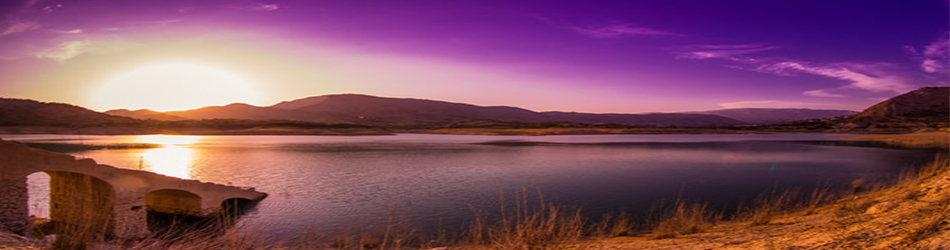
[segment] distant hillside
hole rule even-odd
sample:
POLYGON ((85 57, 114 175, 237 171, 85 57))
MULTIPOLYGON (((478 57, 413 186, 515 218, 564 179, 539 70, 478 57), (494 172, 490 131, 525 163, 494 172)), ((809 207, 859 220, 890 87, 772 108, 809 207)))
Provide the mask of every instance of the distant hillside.
POLYGON ((659 113, 645 114, 598 114, 584 113, 562 112, 544 112, 543 114, 551 121, 587 123, 608 123, 634 126, 683 127, 717 127, 737 125, 746 123, 734 119, 716 115, 702 114, 659 113))
POLYGON ((541 113, 515 107, 499 106, 479 106, 468 104, 429 100, 402 98, 389 98, 352 94, 311 97, 284 102, 268 107, 260 107, 243 104, 233 104, 225 106, 208 107, 194 110, 171 112, 165 114, 192 119, 252 119, 256 120, 273 119, 333 123, 352 123, 383 127, 404 128, 424 128, 443 127, 482 121, 524 122, 529 123, 550 122, 595 123, 608 123, 632 126, 659 126, 663 127, 676 126, 699 127, 728 126, 745 123, 734 119, 714 115, 700 114, 599 114, 556 112, 547 112, 541 113))
POLYGON ((74 128, 83 127, 88 130, 63 130, 59 132, 117 134, 153 133, 282 134, 383 134, 381 128, 407 129, 458 128, 571 128, 682 127, 699 128, 728 127, 739 130, 822 132, 903 132, 950 127, 950 87, 926 87, 897 96, 850 116, 839 116, 851 111, 833 110, 784 109, 739 109, 707 111, 702 113, 600 114, 568 112, 536 112, 516 107, 498 106, 487 107, 461 103, 405 98, 389 98, 351 94, 310 97, 263 107, 237 103, 224 106, 207 107, 193 110, 162 113, 148 110, 112 110, 106 114, 67 104, 41 102, 30 100, 0 98, 0 124, 7 132, 36 133, 49 133, 44 130, 30 130, 22 127, 55 127, 74 128), (764 125, 754 125, 782 119, 793 119, 834 116, 830 118, 807 119, 764 125), (113 130, 92 131, 87 129, 113 127, 113 130))
POLYGON ((950 87, 925 87, 892 98, 877 104, 869 108, 858 114, 848 118, 847 121, 853 124, 860 126, 894 127, 895 126, 916 126, 920 124, 943 124, 942 127, 947 127, 948 119, 950 119, 950 87))
POLYGON ((694 112, 686 112, 696 114, 705 114, 718 115, 753 124, 767 124, 789 121, 828 118, 841 116, 845 116, 857 114, 859 112, 846 110, 827 110, 805 109, 783 109, 761 108, 743 108, 741 109, 728 109, 694 112))
POLYGON ((159 112, 146 109, 134 110, 120 109, 115 110, 111 110, 103 112, 104 113, 110 115, 126 117, 145 120, 152 120, 173 121, 186 120, 186 118, 180 117, 159 112))
POLYGON ((889 99, 879 103, 857 114, 850 116, 785 122, 778 124, 756 127, 756 129, 769 129, 817 131, 887 133, 910 132, 924 130, 945 129, 950 128, 950 87, 924 87, 889 99))
POLYGON ((136 120, 129 118, 104 114, 73 105, 58 103, 48 103, 31 100, 0 98, 0 126, 85 126, 106 125, 127 124, 132 123, 136 120))
POLYGON ((192 110, 165 112, 165 114, 191 119, 238 119, 261 120, 288 119, 293 116, 293 112, 287 112, 283 110, 271 109, 240 103, 235 103, 224 106, 211 106, 192 110))

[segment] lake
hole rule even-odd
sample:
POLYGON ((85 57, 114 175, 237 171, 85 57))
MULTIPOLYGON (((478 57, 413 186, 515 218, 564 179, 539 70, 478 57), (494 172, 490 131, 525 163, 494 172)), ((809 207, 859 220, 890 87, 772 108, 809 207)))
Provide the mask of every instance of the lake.
MULTIPOLYGON (((713 207, 728 210, 739 204, 749 204, 757 197, 770 191, 796 187, 806 191, 818 185, 847 189, 851 181, 861 178, 872 180, 892 178, 905 168, 934 160, 935 151, 886 148, 823 134, 729 135, 586 135, 564 136, 479 136, 400 134, 393 136, 336 137, 332 136, 180 136, 0 135, 4 140, 85 144, 147 143, 162 145, 156 148, 78 150, 67 153, 121 168, 144 169, 167 175, 233 185, 254 187, 270 195, 240 220, 243 224, 275 235, 292 237, 302 230, 329 232, 383 223, 392 215, 411 225, 456 230, 473 218, 475 213, 496 214, 502 193, 510 198, 514 192, 524 189, 534 195, 539 189, 545 201, 571 208, 580 208, 595 221, 600 215, 622 211, 642 217, 653 207, 679 199, 707 202, 713 207)), ((43 215, 42 198, 31 198, 31 207, 37 215, 43 215)))

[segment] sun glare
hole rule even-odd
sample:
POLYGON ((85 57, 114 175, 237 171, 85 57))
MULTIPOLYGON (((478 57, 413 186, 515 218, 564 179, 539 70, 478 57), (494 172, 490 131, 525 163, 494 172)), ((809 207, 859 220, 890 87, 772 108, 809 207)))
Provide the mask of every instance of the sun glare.
POLYGON ((137 142, 142 143, 159 144, 163 147, 145 150, 142 155, 142 165, 148 170, 160 174, 186 179, 190 179, 194 160, 195 149, 187 147, 201 140, 201 136, 158 135, 157 135, 143 135, 136 138, 137 142))
POLYGON ((166 147, 162 148, 147 149, 142 156, 143 163, 148 170, 159 174, 186 179, 190 179, 191 177, 194 150, 189 148, 181 147, 166 147))
POLYGON ((212 67, 202 65, 186 63, 168 63, 148 66, 121 73, 104 83, 97 89, 94 99, 100 109, 148 109, 159 111, 184 110, 216 105, 224 105, 237 102, 252 103, 256 101, 257 92, 250 83, 236 74, 212 67))
POLYGON ((144 135, 136 137, 135 141, 139 143, 158 144, 165 146, 175 146, 188 145, 193 144, 199 141, 203 137, 199 136, 177 135, 144 135))

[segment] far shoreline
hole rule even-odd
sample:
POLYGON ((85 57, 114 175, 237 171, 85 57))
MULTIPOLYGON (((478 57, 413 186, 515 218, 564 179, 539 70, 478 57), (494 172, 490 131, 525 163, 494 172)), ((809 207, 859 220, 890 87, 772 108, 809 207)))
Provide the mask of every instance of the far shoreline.
MULTIPOLYGON (((560 135, 612 135, 635 134, 788 134, 811 133, 825 133, 867 135, 909 134, 920 134, 925 133, 946 135, 948 131, 942 130, 911 131, 895 130, 853 130, 847 131, 827 130, 789 129, 724 128, 569 128, 455 128, 413 129, 365 128, 263 128, 241 129, 170 129, 124 126, 102 126, 82 127, 60 126, 0 126, 0 134, 44 134, 77 135, 156 135, 154 134, 207 136, 222 135, 283 135, 298 136, 302 135, 317 136, 380 136, 402 134, 472 135, 495 136, 537 136, 560 135)), ((850 137, 858 139, 871 137, 850 137)))

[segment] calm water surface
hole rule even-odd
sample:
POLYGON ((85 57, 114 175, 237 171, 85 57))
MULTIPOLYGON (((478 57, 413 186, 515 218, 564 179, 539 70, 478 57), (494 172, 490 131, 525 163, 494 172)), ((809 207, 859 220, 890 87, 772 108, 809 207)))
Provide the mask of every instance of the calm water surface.
POLYGON ((819 184, 841 187, 858 178, 877 179, 896 175, 902 168, 927 162, 933 159, 934 152, 859 146, 842 146, 832 142, 847 140, 818 134, 742 135, 595 135, 573 136, 475 136, 402 134, 393 136, 334 137, 324 136, 162 136, 0 135, 5 140, 88 144, 139 143, 161 144, 159 148, 137 149, 86 150, 67 153, 117 167, 150 170, 161 174, 226 184, 254 187, 271 195, 242 219, 242 223, 278 235, 295 235, 302 230, 334 231, 381 223, 392 213, 411 224, 431 228, 436 225, 455 230, 478 211, 490 214, 498 208, 500 192, 510 193, 525 188, 542 190, 545 200, 564 206, 581 208, 593 217, 611 212, 625 211, 641 216, 651 207, 678 198, 709 202, 712 206, 728 208, 742 202, 747 204, 757 196, 775 188, 796 187, 807 189, 819 184))

